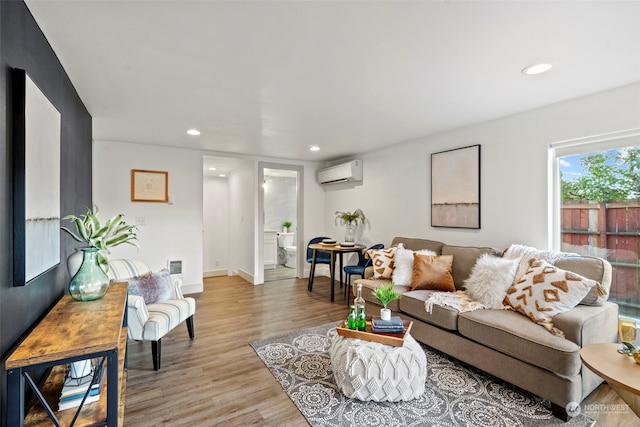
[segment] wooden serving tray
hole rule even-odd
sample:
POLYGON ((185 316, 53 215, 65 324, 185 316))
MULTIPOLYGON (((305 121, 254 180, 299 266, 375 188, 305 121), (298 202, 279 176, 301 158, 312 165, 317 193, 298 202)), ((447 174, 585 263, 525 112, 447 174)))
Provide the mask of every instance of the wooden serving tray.
POLYGON ((337 333, 342 336, 349 338, 361 339, 367 341, 376 342, 387 345, 401 347, 404 343, 404 337, 410 332, 413 322, 411 321, 403 321, 404 325, 404 332, 396 334, 374 333, 372 331, 371 321, 367 321, 366 331, 361 331, 348 329, 344 320, 340 325, 336 327, 337 333))

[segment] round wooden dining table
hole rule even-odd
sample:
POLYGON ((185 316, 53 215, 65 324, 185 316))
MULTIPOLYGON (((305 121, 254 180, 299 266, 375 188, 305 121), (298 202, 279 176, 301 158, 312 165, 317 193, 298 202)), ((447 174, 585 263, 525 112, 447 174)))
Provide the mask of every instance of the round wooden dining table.
POLYGON ((341 289, 343 285, 342 275, 343 265, 343 253, 361 253, 366 247, 365 245, 355 244, 352 246, 341 246, 339 243, 333 244, 315 243, 308 246, 313 252, 310 275, 309 274, 308 290, 312 291, 317 255, 318 251, 330 253, 330 265, 331 287, 331 302, 334 302, 335 284, 335 270, 336 258, 339 257, 339 262, 340 274, 339 281, 341 289))

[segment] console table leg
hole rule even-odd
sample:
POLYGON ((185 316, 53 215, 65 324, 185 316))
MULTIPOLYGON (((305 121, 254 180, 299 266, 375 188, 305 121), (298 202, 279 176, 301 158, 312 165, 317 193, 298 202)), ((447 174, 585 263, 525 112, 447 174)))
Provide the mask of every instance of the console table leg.
POLYGON ((22 426, 25 414, 24 411, 24 393, 25 389, 24 385, 24 381, 22 377, 22 369, 12 369, 7 372, 7 390, 12 391, 7 394, 7 426, 11 427, 16 426, 22 426))

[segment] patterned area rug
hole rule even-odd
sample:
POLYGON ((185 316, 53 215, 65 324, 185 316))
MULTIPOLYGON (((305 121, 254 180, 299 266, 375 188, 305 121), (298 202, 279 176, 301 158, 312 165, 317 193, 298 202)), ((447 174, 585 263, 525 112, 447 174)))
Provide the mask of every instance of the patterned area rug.
POLYGON ((582 413, 566 423, 554 417, 545 402, 526 392, 435 350, 423 345, 428 362, 426 391, 421 398, 406 402, 364 402, 342 396, 334 381, 329 354, 331 337, 336 334, 335 327, 338 322, 301 330, 284 336, 252 342, 252 347, 282 386, 284 390, 313 427, 338 426, 412 426, 509 426, 593 426, 596 422, 582 413))

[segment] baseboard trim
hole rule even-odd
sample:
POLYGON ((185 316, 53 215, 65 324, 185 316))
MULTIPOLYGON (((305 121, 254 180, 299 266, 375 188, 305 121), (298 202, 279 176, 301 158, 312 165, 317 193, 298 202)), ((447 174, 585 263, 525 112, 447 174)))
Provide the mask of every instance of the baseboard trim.
POLYGON ((229 273, 227 269, 220 269, 218 270, 213 270, 205 272, 204 271, 203 277, 205 278, 212 277, 225 276, 229 275, 229 273))
POLYGON ((181 288, 181 289, 184 295, 189 294, 202 293, 203 291, 203 283, 194 283, 190 284, 186 284, 188 285, 183 284, 181 288))
POLYGON ((238 269, 237 274, 242 278, 248 282, 255 285, 255 276, 241 269, 238 269))

